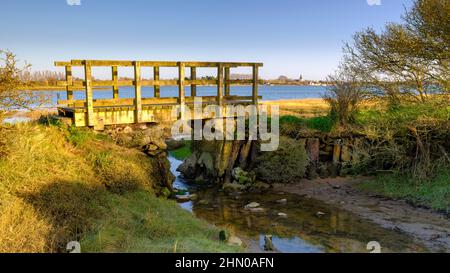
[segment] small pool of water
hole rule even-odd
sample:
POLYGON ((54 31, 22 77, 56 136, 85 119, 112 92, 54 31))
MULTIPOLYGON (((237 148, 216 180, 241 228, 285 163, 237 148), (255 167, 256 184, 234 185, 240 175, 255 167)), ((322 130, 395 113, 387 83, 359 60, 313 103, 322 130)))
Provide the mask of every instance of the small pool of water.
POLYGON ((414 243, 410 237, 392 230, 386 229, 370 221, 363 219, 356 215, 320 201, 303 197, 298 195, 282 192, 268 192, 264 194, 249 194, 233 196, 228 195, 216 188, 199 188, 191 185, 184 180, 176 170, 181 161, 170 157, 172 172, 176 175, 175 188, 182 189, 198 195, 198 200, 194 202, 179 203, 181 207, 191 212, 197 217, 205 220, 221 228, 225 228, 242 238, 257 249, 249 248, 249 251, 264 251, 264 235, 273 235, 273 244, 278 252, 289 253, 347 252, 369 252, 366 245, 373 240, 380 243, 383 252, 426 252, 427 250, 424 246, 414 243), (250 212, 243 207, 251 202, 258 202, 265 212, 260 213, 250 212), (283 204, 277 201, 287 198, 287 203, 283 204), (286 214, 288 217, 280 216, 279 213, 286 214))
POLYGON ((11 117, 5 118, 3 121, 4 124, 14 124, 27 122, 31 121, 31 119, 27 117, 13 116, 11 117))

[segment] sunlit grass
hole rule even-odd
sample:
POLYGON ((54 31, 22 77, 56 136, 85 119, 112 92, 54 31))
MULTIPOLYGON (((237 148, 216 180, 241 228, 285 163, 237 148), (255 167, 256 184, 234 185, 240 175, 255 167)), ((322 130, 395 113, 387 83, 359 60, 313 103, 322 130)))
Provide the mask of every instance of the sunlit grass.
POLYGON ((217 229, 197 219, 191 214, 181 209, 175 202, 157 198, 153 192, 153 186, 159 183, 157 176, 151 174, 160 173, 158 164, 139 151, 120 147, 98 135, 87 130, 74 128, 68 129, 59 125, 39 125, 30 123, 16 125, 1 129, 2 142, 0 156, 0 252, 56 252, 65 251, 66 244, 70 241, 82 241, 82 251, 150 252, 196 252, 237 251, 219 242, 217 229))

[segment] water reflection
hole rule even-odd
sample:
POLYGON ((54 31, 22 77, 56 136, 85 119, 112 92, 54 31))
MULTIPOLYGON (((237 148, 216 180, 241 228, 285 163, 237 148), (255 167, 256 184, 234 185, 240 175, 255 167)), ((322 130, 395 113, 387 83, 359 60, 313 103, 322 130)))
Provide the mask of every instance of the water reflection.
MULTIPOLYGON (((288 238, 280 238, 275 236, 273 239, 273 243, 279 252, 286 253, 320 253, 324 252, 323 247, 313 245, 303 240, 298 237, 288 238)), ((265 234, 261 234, 259 237, 259 245, 260 249, 264 249, 265 242, 264 240, 265 234)))
POLYGON ((273 244, 278 251, 289 253, 342 252, 369 252, 366 248, 368 242, 377 241, 381 244, 383 252, 425 252, 426 248, 421 245, 415 244, 410 237, 391 230, 385 229, 367 220, 362 219, 356 215, 316 200, 305 198, 294 194, 274 192, 262 194, 248 194, 240 196, 230 196, 213 188, 200 189, 190 188, 178 174, 176 168, 180 162, 171 158, 173 172, 178 175, 174 184, 176 188, 187 189, 197 194, 199 198, 194 202, 188 202, 180 205, 193 213, 196 217, 204 219, 217 226, 226 228, 238 236, 242 236, 251 240, 263 251, 264 241, 264 236, 268 234, 273 235, 273 244), (250 202, 258 202, 265 212, 259 213, 251 212, 243 207, 250 202), (286 205, 277 201, 282 199, 287 199, 286 205), (278 214, 283 213, 284 218, 278 214))
POLYGON ((14 124, 23 123, 31 121, 31 119, 27 117, 13 116, 14 117, 9 117, 4 119, 3 122, 5 124, 9 124, 13 125, 14 124))

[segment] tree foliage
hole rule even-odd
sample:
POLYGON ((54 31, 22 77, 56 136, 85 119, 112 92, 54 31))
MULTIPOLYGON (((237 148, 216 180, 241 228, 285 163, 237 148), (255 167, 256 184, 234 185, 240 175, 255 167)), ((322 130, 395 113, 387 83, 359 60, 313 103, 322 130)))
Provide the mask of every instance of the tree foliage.
POLYGON ((0 50, 0 121, 5 112, 12 110, 23 109, 31 109, 40 106, 48 101, 48 96, 41 94, 37 94, 30 91, 20 91, 26 84, 21 81, 21 74, 31 66, 26 64, 21 67, 19 65, 15 55, 12 52, 0 50))
POLYGON ((406 12, 403 23, 389 23, 379 34, 372 28, 368 28, 355 34, 352 43, 347 43, 344 48, 344 57, 345 69, 350 70, 357 80, 364 83, 367 91, 374 95, 388 98, 390 102, 397 104, 402 101, 425 102, 432 94, 449 92, 450 36, 450 0, 417 0, 411 10, 406 12))

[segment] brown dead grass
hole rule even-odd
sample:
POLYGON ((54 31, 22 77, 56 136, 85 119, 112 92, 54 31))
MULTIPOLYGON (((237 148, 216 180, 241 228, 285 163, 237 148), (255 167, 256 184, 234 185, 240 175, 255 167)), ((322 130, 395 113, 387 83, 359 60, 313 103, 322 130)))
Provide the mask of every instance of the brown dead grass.
POLYGON ((293 116, 306 118, 324 115, 328 112, 329 108, 328 104, 322 99, 297 99, 295 100, 288 100, 272 101, 262 102, 262 104, 267 106, 274 105, 279 105, 280 109, 280 116, 293 116))

